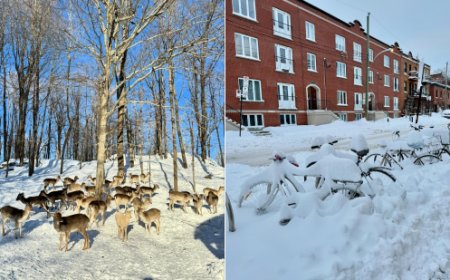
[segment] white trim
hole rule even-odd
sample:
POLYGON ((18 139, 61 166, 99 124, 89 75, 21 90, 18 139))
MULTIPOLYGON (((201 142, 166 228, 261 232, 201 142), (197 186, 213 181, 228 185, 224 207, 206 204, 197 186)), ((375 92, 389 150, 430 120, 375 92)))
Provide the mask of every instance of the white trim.
MULTIPOLYGON (((255 16, 255 18, 253 18, 249 16, 242 14, 239 13, 234 11, 233 0, 231 4, 232 6, 232 14, 249 20, 257 22, 256 4, 256 0, 245 0, 247 3, 247 5, 249 1, 252 1, 253 5, 253 9, 255 16)), ((240 7, 241 0, 238 0, 240 7)))

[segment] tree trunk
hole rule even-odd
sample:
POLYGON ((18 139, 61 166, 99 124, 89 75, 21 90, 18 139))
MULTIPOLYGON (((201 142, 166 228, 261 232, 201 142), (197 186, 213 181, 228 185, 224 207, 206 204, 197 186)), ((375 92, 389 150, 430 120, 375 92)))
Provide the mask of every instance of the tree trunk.
POLYGON ((172 145, 173 171, 173 176, 174 182, 173 189, 178 192, 178 165, 177 160, 178 162, 177 147, 177 140, 176 136, 177 134, 176 130, 175 109, 175 90, 174 71, 173 64, 169 62, 169 88, 170 104, 171 104, 170 108, 171 114, 172 145))
MULTIPOLYGON (((183 141, 183 137, 181 132, 181 128, 179 114, 179 109, 178 102, 175 91, 174 93, 174 102, 176 117, 176 123, 178 138, 179 144, 182 157, 182 167, 185 169, 189 168, 188 167, 186 155, 186 151, 185 146, 183 141)), ((174 89, 175 90, 175 86, 174 89)))
POLYGON ((100 196, 103 190, 103 185, 105 177, 105 171, 104 167, 106 159, 106 151, 107 121, 108 105, 109 87, 108 89, 109 82, 107 78, 110 75, 105 75, 105 81, 103 85, 102 93, 100 93, 99 100, 99 105, 97 118, 98 122, 97 127, 97 133, 98 137, 97 144, 97 158, 96 181, 96 195, 100 196))
MULTIPOLYGON (((28 165, 28 176, 32 176, 34 174, 36 155, 37 153, 36 148, 37 150, 38 126, 39 103, 40 83, 39 84, 40 75, 40 67, 38 63, 36 71, 36 80, 32 106, 32 117, 33 121, 32 128, 32 132, 30 144, 30 153, 28 165)), ((40 56, 39 51, 37 56, 40 56)))
POLYGON ((207 141, 208 121, 207 116, 208 114, 206 106, 206 84, 205 63, 206 63, 204 58, 200 58, 200 97, 201 111, 200 134, 200 141, 201 155, 202 161, 205 161, 207 157, 207 141))
POLYGON ((196 189, 195 170, 195 150, 193 124, 190 119, 189 122, 189 128, 190 134, 191 148, 192 158, 191 162, 192 168, 192 175, 193 189, 194 193, 196 193, 196 189))
POLYGON ((126 115, 127 121, 127 135, 128 149, 130 161, 129 164, 130 168, 133 168, 135 164, 134 153, 135 149, 134 144, 135 143, 134 139, 132 122, 129 118, 127 113, 126 115))

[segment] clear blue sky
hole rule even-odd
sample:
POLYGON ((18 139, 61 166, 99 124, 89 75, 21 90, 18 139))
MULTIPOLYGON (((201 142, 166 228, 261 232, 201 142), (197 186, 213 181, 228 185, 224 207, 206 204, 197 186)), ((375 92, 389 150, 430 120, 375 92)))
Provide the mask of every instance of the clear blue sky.
POLYGON ((347 22, 351 22, 357 18, 365 28, 367 13, 371 12, 370 21, 370 34, 388 44, 392 44, 397 41, 405 53, 412 52, 414 56, 419 56, 420 59, 431 66, 432 73, 439 69, 445 70, 445 63, 450 61, 450 1, 446 0, 421 1, 401 0, 378 0, 374 1, 360 0, 307 0, 307 2, 347 22))

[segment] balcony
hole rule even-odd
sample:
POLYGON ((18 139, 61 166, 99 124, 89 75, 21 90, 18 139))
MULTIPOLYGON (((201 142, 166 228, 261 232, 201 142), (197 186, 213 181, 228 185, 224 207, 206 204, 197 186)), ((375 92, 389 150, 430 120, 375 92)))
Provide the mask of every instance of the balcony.
POLYGON ((409 74, 408 80, 412 81, 416 81, 420 78, 417 76, 419 76, 417 71, 410 71, 409 74))

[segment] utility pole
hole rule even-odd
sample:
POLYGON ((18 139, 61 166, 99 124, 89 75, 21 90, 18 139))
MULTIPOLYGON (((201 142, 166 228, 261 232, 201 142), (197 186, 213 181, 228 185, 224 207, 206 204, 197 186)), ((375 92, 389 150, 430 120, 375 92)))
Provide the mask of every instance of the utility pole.
POLYGON ((368 119, 368 109, 369 89, 369 85, 368 81, 369 73, 369 53, 370 45, 369 47, 370 39, 369 30, 370 12, 369 12, 367 16, 367 26, 366 37, 367 35, 366 42, 366 69, 365 88, 366 92, 365 93, 365 117, 367 121, 368 119))
POLYGON ((446 96, 445 94, 446 100, 445 109, 447 109, 449 97, 448 92, 448 62, 446 62, 446 69, 445 76, 445 80, 446 96))

